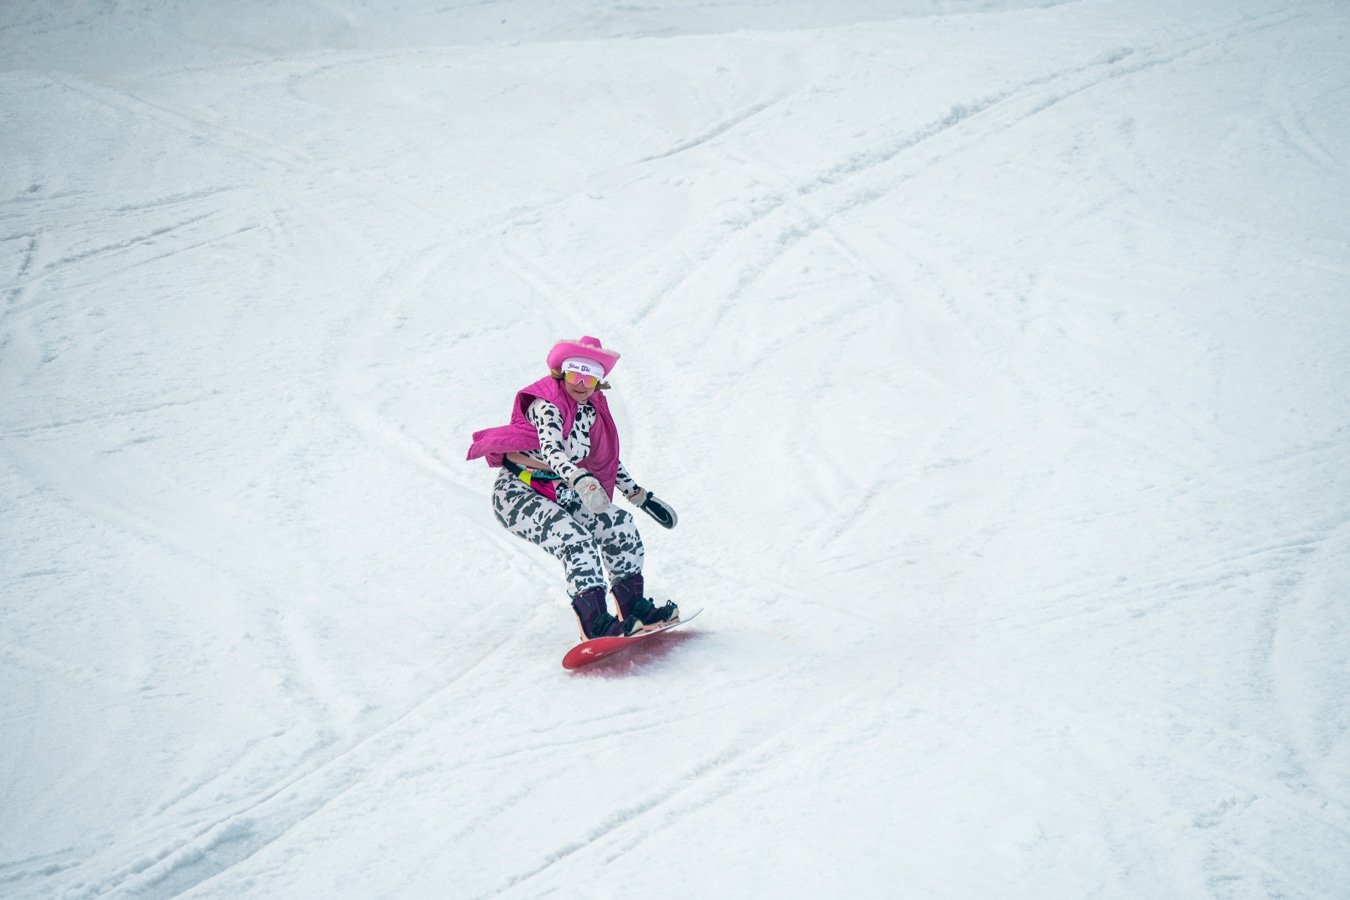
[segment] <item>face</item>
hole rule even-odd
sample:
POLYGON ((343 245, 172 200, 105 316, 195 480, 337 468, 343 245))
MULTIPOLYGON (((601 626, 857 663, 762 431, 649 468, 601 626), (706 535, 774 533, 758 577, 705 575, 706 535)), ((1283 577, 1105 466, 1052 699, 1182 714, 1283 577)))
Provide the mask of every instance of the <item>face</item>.
POLYGON ((568 373, 568 377, 564 378, 563 383, 564 391, 580 406, 587 402, 596 389, 597 382, 593 379, 579 377, 573 380, 574 373, 568 373))

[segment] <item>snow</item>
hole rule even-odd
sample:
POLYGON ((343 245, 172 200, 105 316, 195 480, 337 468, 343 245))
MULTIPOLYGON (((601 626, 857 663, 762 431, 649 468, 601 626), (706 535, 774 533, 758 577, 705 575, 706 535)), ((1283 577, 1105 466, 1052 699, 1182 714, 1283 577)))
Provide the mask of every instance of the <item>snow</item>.
POLYGON ((1345 897, 1350 883, 1350 165, 1350 10, 1327 0, 999 2, 884 0, 604 3, 254 0, 222 6, 155 1, 0 6, 0 893, 7 897, 1345 897), (555 562, 497 526, 487 501, 493 470, 463 460, 472 430, 499 424, 555 339, 587 333, 624 352, 610 391, 630 471, 680 513, 675 531, 644 524, 651 592, 703 614, 627 656, 570 674, 559 663, 577 635, 555 562))

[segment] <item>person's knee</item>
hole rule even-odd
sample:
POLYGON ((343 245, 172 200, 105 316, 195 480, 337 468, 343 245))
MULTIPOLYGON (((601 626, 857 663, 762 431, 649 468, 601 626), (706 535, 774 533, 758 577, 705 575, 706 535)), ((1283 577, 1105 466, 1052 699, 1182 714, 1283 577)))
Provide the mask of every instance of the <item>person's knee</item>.
POLYGON ((616 505, 612 505, 606 513, 602 514, 602 518, 608 518, 608 526, 609 530, 622 531, 635 530, 635 520, 631 512, 616 505))

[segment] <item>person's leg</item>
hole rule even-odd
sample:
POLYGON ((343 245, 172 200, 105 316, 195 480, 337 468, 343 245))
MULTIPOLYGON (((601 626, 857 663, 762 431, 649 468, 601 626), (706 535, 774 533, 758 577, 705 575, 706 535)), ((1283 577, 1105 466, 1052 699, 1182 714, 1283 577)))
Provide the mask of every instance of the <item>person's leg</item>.
POLYGON ((559 506, 593 536, 612 585, 636 575, 641 575, 645 558, 645 551, 635 518, 630 512, 613 503, 604 511, 598 514, 590 511, 571 490, 559 491, 559 506))
POLYGON ((493 511, 497 519, 509 532, 543 548, 562 563, 569 594, 576 596, 590 589, 609 587, 604 575, 602 556, 592 535, 563 508, 505 471, 497 480, 492 496, 493 511))
POLYGON ((633 514, 613 503, 601 514, 592 513, 569 491, 559 495, 559 504, 594 536, 610 579, 620 619, 626 621, 635 616, 639 623, 627 623, 625 631, 630 634, 679 621, 678 606, 669 601, 659 608, 644 596, 643 564, 645 560, 645 550, 633 514))
POLYGON ((622 634, 622 621, 608 612, 602 556, 591 533, 564 509, 505 471, 494 485, 492 501, 495 517, 508 531, 543 548, 562 563, 573 608, 584 639, 622 634))

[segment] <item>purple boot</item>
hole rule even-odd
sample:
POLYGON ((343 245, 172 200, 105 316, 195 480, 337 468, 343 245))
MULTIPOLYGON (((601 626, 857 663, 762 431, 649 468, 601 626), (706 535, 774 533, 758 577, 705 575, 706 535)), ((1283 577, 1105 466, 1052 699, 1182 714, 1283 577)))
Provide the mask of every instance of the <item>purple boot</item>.
POLYGON ((587 590, 572 598, 572 606, 576 614, 584 640, 600 637, 621 636, 625 634, 623 623, 610 614, 607 607, 605 590, 599 586, 587 590))
POLYGON ((678 607, 672 602, 668 601, 661 607, 656 607, 651 600, 644 597, 644 577, 639 573, 615 584, 612 589, 623 624, 623 631, 627 636, 679 621, 678 607))

